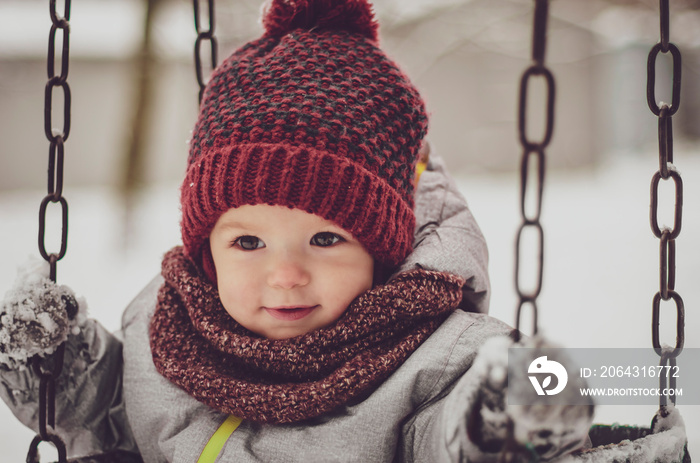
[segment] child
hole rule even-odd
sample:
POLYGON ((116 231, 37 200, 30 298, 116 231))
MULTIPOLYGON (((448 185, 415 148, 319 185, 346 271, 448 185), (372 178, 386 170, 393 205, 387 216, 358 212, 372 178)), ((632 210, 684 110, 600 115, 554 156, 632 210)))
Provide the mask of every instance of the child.
MULTIPOLYGON (((81 324, 79 333, 68 335, 64 369, 57 386, 57 432, 66 439, 69 454, 84 455, 121 450, 154 462, 235 461, 373 462, 496 461, 509 434, 529 437, 519 445, 510 442, 514 455, 553 457, 577 448, 585 437, 591 409, 578 433, 561 433, 526 451, 536 425, 515 420, 504 411, 505 386, 501 366, 475 357, 479 347, 492 337, 506 347, 510 327, 485 315, 488 299, 485 243, 466 205, 437 158, 430 161, 414 192, 416 163, 428 125, 422 98, 403 73, 377 46, 377 26, 366 0, 273 1, 263 14, 264 36, 241 47, 216 69, 207 88, 193 135, 186 176, 181 191, 183 245, 166 253, 161 272, 126 309, 121 332, 113 337, 92 320, 81 324)), ((28 369, 4 368, 1 395, 22 422, 35 428, 38 381, 28 369)), ((54 297, 51 314, 66 324, 70 299, 54 297)))

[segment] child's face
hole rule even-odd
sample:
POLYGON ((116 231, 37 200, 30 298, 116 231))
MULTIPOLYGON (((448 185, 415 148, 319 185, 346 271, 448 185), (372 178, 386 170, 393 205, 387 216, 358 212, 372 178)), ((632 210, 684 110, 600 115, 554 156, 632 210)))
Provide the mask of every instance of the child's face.
POLYGON ((329 221, 298 209, 260 204, 230 209, 219 218, 210 235, 210 246, 216 270, 220 298, 225 309, 240 325, 269 339, 285 339, 303 334, 334 323, 358 295, 372 287, 374 260, 359 242, 348 232, 329 221))

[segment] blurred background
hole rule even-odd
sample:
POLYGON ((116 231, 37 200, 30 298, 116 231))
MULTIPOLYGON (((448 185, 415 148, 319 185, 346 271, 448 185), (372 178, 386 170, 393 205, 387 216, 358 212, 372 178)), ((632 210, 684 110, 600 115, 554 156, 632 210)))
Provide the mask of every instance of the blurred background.
MULTIPOLYGON (((551 0, 546 62, 556 78, 556 124, 548 152, 543 219, 545 234, 544 288, 539 303, 540 330, 548 337, 567 347, 650 347, 651 300, 658 288, 658 242, 649 228, 649 181, 658 168, 657 119, 648 108, 645 97, 647 53, 659 38, 658 2, 651 0, 551 0)), ((65 195, 70 205, 69 251, 58 267, 58 280, 86 297, 93 316, 113 331, 119 329, 121 310, 158 271, 162 253, 179 242, 178 188, 185 166, 190 132, 196 118, 198 88, 193 64, 194 26, 190 0, 83 0, 72 4, 69 83, 72 90, 71 132, 65 147, 65 195)), ((467 199, 489 243, 492 285, 491 314, 513 325, 516 302, 513 278, 515 232, 519 222, 517 103, 519 77, 531 60, 532 0, 374 0, 383 48, 402 66, 422 92, 431 115, 429 138, 433 152, 442 155, 467 199)), ((37 250, 37 212, 46 187, 48 142, 43 133, 44 90, 50 17, 47 0, 0 0, 0 223, 0 292, 11 288, 16 267, 37 250)), ((683 56, 681 108, 673 118, 675 162, 684 179, 684 226, 677 242, 677 290, 684 297, 686 312, 685 347, 700 348, 700 287, 696 281, 700 271, 700 157, 700 73, 700 0, 673 0, 671 7, 671 41, 679 47, 683 56)), ((220 0, 215 3, 219 61, 243 43, 263 33, 259 22, 260 0, 220 0)), ((32 435, 0 404, 0 446, 10 462, 22 460, 32 435)), ((648 425, 656 406, 642 407, 599 407, 596 422, 648 425)), ((544 85, 536 79, 530 89, 530 130, 540 134, 543 126, 544 85)), ((678 401, 687 424, 691 453, 700 451, 700 405, 685 405, 678 401)), ((671 101, 671 58, 661 55, 657 61, 657 99, 671 101)), ((673 184, 662 181, 659 221, 672 225, 673 184)), ((50 207, 46 243, 50 250, 59 247, 60 213, 50 207)), ((675 310, 663 304, 662 342, 675 343, 675 310)), ((535 274, 536 264, 525 252, 524 279, 535 274)), ((54 109, 53 126, 62 127, 61 109, 54 109)), ((54 91, 54 108, 63 108, 61 91, 54 91)))

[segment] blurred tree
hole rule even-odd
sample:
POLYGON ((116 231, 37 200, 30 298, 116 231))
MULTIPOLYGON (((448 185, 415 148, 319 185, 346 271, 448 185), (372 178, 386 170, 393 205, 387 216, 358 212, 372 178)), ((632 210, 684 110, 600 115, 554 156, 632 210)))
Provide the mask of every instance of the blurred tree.
POLYGON ((166 0, 146 0, 146 12, 143 27, 143 37, 138 55, 135 56, 133 68, 135 82, 132 103, 133 113, 126 138, 127 142, 121 186, 127 197, 143 183, 146 153, 145 152, 149 133, 151 133, 151 124, 153 109, 153 99, 155 78, 157 70, 157 60, 153 48, 152 36, 154 21, 158 9, 166 0))

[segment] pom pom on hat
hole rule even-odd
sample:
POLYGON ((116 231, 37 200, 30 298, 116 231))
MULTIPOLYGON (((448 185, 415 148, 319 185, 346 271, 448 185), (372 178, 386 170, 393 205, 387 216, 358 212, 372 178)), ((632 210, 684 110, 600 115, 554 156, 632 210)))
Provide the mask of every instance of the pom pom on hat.
POLYGON ((367 0, 272 0, 264 6, 262 22, 267 36, 276 37, 281 37, 294 30, 301 29, 308 31, 315 29, 325 29, 344 30, 361 34, 376 42, 378 37, 378 25, 374 17, 371 6, 367 0))

